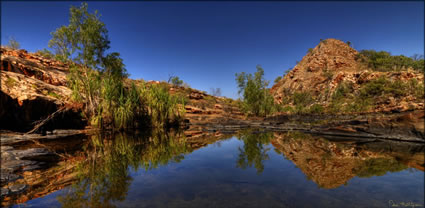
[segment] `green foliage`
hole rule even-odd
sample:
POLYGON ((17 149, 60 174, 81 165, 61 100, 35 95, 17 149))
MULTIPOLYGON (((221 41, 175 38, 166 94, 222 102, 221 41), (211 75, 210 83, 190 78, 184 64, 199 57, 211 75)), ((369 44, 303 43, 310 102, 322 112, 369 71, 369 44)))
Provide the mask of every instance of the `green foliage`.
POLYGON ((324 111, 324 109, 322 105, 318 104, 312 104, 314 105, 310 106, 309 111, 309 113, 314 114, 322 114, 324 111))
POLYGON ((377 79, 375 79, 369 82, 363 86, 360 90, 360 97, 363 98, 374 98, 387 94, 391 95, 395 97, 400 97, 406 95, 408 87, 407 84, 406 84, 399 80, 393 81, 393 82, 387 79, 383 76, 382 76, 377 79))
POLYGON ((54 92, 50 91, 49 93, 48 91, 48 95, 52 97, 54 97, 58 99, 62 98, 61 97, 61 96, 54 92))
POLYGON ((345 109, 345 111, 350 112, 360 112, 369 110, 372 106, 373 102, 372 103, 372 99, 368 98, 362 98, 358 97, 353 101, 348 103, 348 104, 345 109))
POLYGON ((12 49, 16 50, 20 48, 20 45, 18 41, 15 41, 17 40, 13 37, 10 37, 9 40, 8 45, 6 45, 12 49))
POLYGON ((143 108, 141 101, 139 89, 133 83, 130 89, 126 91, 122 88, 120 97, 119 97, 116 109, 113 110, 114 114, 115 126, 120 129, 122 129, 130 127, 135 116, 139 115, 139 116, 143 115, 144 112, 142 108, 143 108))
POLYGON ((325 69, 323 71, 323 76, 326 77, 327 80, 331 80, 333 78, 334 74, 332 71, 325 69))
POLYGON ((125 200, 131 184, 132 178, 130 175, 132 169, 136 171, 140 168, 147 170, 153 169, 171 162, 179 162, 183 159, 185 155, 193 150, 183 137, 178 134, 170 134, 156 130, 140 136, 132 136, 122 133, 107 135, 92 135, 86 151, 83 151, 81 156, 85 158, 78 162, 76 168, 70 169, 75 175, 73 185, 69 187, 69 191, 63 193, 58 196, 58 200, 62 207, 115 207, 115 202, 125 200))
POLYGON ((421 83, 416 80, 418 79, 412 78, 414 79, 410 79, 408 83, 408 90, 418 99, 424 99, 424 83, 421 83))
POLYGON ((280 111, 281 112, 286 112, 291 113, 295 112, 294 108, 288 105, 283 106, 280 111))
POLYGON ((176 86, 182 86, 184 84, 183 80, 182 80, 177 76, 170 76, 168 82, 169 83, 170 83, 176 86))
POLYGON ((341 82, 337 87, 333 95, 332 94, 332 99, 335 100, 339 100, 347 97, 350 92, 351 94, 352 90, 352 85, 351 83, 341 82))
MULTIPOLYGON (((110 127, 121 129, 130 128, 135 126, 135 121, 140 120, 147 115, 146 97, 141 96, 141 90, 133 83, 128 88, 123 84, 128 75, 119 53, 113 52, 106 55, 104 53, 109 47, 109 41, 105 24, 100 20, 100 16, 96 11, 92 14, 88 12, 88 7, 85 2, 79 8, 71 7, 70 12, 70 21, 69 25, 60 27, 56 31, 52 33, 52 38, 49 42, 49 46, 55 50, 56 58, 70 63, 70 72, 68 76, 68 82, 69 86, 72 90, 72 98, 85 104, 85 114, 93 125, 101 128, 110 127)), ((50 56, 47 50, 38 52, 50 56)))
POLYGON ((314 101, 314 100, 309 92, 295 92, 290 98, 287 102, 290 103, 291 101, 294 106, 294 108, 286 106, 282 110, 287 112, 304 113, 309 113, 308 108, 309 110, 308 106, 312 104, 314 101))
POLYGON ((11 88, 12 87, 16 85, 17 81, 14 79, 10 77, 8 77, 5 83, 6 85, 7 86, 11 88))
POLYGON ((272 96, 267 88, 269 81, 264 80, 264 71, 260 65, 257 65, 257 72, 253 74, 247 74, 244 72, 236 74, 236 81, 239 89, 238 92, 239 94, 243 94, 243 108, 244 112, 258 116, 266 116, 272 113, 277 111, 277 104, 275 104, 272 96))
POLYGON ((311 94, 307 92, 295 92, 292 96, 294 106, 295 105, 308 105, 312 103, 313 101, 311 94))
POLYGON ((110 42, 108 39, 107 30, 105 24, 101 21, 97 10, 92 14, 88 12, 88 7, 87 3, 82 3, 81 7, 78 8, 73 6, 70 9, 70 17, 68 26, 62 26, 52 33, 52 38, 49 42, 49 47, 53 48, 55 52, 66 60, 72 58, 73 61, 84 66, 84 68, 89 68, 98 69, 102 63, 104 57, 104 53, 109 47, 110 42))
POLYGON ((44 50, 37 50, 36 53, 38 55, 48 59, 54 59, 55 57, 55 55, 47 49, 42 49, 44 50))
POLYGON ((282 78, 281 76, 278 76, 274 81, 275 84, 279 82, 282 78))
POLYGON ((104 56, 104 52, 109 48, 109 42, 105 25, 100 19, 97 11, 92 14, 88 13, 88 5, 84 2, 79 9, 73 6, 70 9, 70 22, 68 26, 62 26, 52 33, 52 38, 49 42, 49 47, 54 49, 58 58, 65 61, 72 60, 73 62, 70 68, 69 81, 70 87, 73 91, 73 99, 86 102, 86 110, 87 115, 92 116, 100 114, 101 108, 99 106, 102 101, 102 82, 103 76, 121 76, 114 80, 120 82, 124 75, 123 65, 118 53, 114 53, 104 56), (121 72, 121 74, 115 73, 112 71, 121 72), (104 75, 103 71, 106 71, 104 75))
POLYGON ((346 41, 346 44, 351 47, 351 42, 350 41, 346 41))
POLYGON ((270 143, 271 138, 273 138, 273 133, 271 132, 256 134, 254 134, 250 131, 245 131, 238 135, 238 139, 244 142, 243 148, 239 148, 239 154, 237 163, 237 167, 243 169, 254 166, 256 169, 258 174, 262 173, 264 169, 264 161, 269 159, 267 152, 271 149, 264 147, 270 143))
POLYGON ((395 56, 391 55, 389 52, 381 51, 377 52, 374 50, 363 50, 357 55, 357 59, 368 65, 372 69, 378 71, 396 71, 405 70, 410 67, 414 69, 419 71, 424 72, 424 59, 419 56, 415 56, 412 58, 407 57, 403 55, 395 56))
POLYGON ((146 97, 149 114, 151 117, 153 125, 165 127, 174 122, 178 122, 183 118, 185 111, 184 107, 185 101, 183 97, 179 97, 170 94, 167 87, 160 85, 151 85, 150 88, 144 88, 142 91, 142 97, 146 97))
POLYGON ((373 159, 366 160, 363 165, 359 166, 360 167, 354 170, 357 176, 363 178, 368 178, 374 176, 382 176, 386 174, 388 172, 398 172, 400 171, 408 168, 408 166, 407 166, 401 162, 394 159, 380 158, 371 158, 373 159))
POLYGON ((313 51, 312 47, 311 49, 310 47, 308 50, 308 53, 312 53, 313 51))

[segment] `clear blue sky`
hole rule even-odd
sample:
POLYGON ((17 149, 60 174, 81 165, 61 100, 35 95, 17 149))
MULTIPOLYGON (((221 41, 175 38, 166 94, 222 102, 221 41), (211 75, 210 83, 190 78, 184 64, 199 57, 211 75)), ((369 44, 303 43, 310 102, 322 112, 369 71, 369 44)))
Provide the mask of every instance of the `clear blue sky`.
MULTIPOLYGON (((265 70, 265 78, 272 81, 278 76, 283 74, 286 69, 291 68, 305 55, 308 49, 317 46, 319 39, 334 38, 351 42, 356 50, 366 49, 385 50, 397 55, 402 54, 410 56, 416 53, 424 55, 424 2, 248 2, 88 2, 90 12, 96 9, 103 15, 101 19, 106 24, 111 42, 111 51, 120 52, 132 79, 142 78, 146 80, 167 80, 169 74, 177 75, 192 87, 209 92, 211 87, 220 87, 224 96, 236 98, 237 94, 235 79, 235 72, 254 72, 257 64, 261 64, 265 70)), ((80 2, 7 2, 1 1, 1 44, 6 44, 10 35, 14 36, 24 49, 34 52, 39 49, 46 48, 51 32, 60 26, 68 24, 69 10, 70 5, 80 6, 80 2)))

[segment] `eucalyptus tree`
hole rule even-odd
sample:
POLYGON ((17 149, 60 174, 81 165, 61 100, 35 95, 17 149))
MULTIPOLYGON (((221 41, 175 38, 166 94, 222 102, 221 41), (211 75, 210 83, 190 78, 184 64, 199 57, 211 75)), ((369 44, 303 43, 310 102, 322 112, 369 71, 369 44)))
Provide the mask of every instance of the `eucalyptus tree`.
POLYGON ((73 92, 72 96, 75 100, 83 102, 86 106, 86 113, 88 117, 93 117, 96 123, 104 117, 103 113, 111 112, 120 103, 124 103, 119 100, 123 93, 123 79, 127 74, 122 60, 116 52, 105 55, 106 51, 110 48, 110 42, 108 36, 108 31, 105 25, 100 19, 100 15, 97 10, 93 13, 89 13, 87 3, 82 3, 80 7, 70 7, 70 13, 69 24, 59 27, 56 31, 52 32, 52 38, 49 42, 49 47, 53 49, 59 59, 70 64, 69 85, 73 92))
POLYGON ((253 74, 248 74, 244 72, 236 74, 236 80, 239 89, 238 93, 243 95, 243 109, 247 112, 253 114, 257 116, 265 116, 276 111, 278 107, 274 102, 274 100, 267 87, 270 82, 264 79, 264 69, 259 65, 257 65, 257 71, 253 74))

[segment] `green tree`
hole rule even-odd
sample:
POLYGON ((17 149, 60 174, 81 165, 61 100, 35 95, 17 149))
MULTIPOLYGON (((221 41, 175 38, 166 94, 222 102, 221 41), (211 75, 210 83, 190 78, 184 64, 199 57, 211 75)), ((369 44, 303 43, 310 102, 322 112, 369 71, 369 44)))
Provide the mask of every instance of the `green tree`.
POLYGON ((245 72, 240 73, 236 73, 236 81, 239 89, 238 93, 243 95, 243 107, 245 112, 253 114, 257 116, 265 116, 277 111, 277 107, 272 96, 267 88, 269 81, 264 79, 264 69, 259 65, 256 66, 257 70, 254 75, 245 73, 245 72))
POLYGON ((139 102, 140 95, 136 98, 127 96, 135 93, 130 91, 138 91, 133 87, 129 90, 123 85, 123 79, 128 76, 123 61, 120 57, 120 54, 115 52, 105 55, 106 50, 110 48, 110 42, 108 38, 108 32, 105 25, 101 20, 97 10, 93 13, 88 13, 88 4, 82 3, 80 7, 71 6, 70 11, 69 25, 62 26, 52 33, 52 38, 49 42, 49 46, 53 49, 58 59, 70 63, 70 72, 68 77, 69 85, 72 90, 72 97, 76 100, 84 103, 86 116, 91 119, 91 124, 97 126, 102 127, 104 122, 123 128, 129 125, 129 120, 134 118, 134 113, 140 110, 133 111, 139 102))
POLYGON ((16 50, 20 48, 20 45, 18 41, 15 41, 17 40, 13 37, 10 37, 9 39, 8 46, 12 49, 16 50))
POLYGON ((350 41, 346 41, 346 44, 351 47, 351 42, 350 41))
POLYGON ((282 78, 281 76, 278 76, 274 81, 275 84, 279 82, 282 78))
POLYGON ((183 80, 182 80, 177 76, 171 75, 169 78, 168 83, 171 83, 176 86, 182 86, 184 84, 183 80))

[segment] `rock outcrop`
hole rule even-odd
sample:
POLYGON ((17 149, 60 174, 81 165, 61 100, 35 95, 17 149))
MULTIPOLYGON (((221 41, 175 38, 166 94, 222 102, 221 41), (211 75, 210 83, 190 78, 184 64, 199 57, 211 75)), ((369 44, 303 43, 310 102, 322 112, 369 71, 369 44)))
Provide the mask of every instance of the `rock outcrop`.
MULTIPOLYGON (((270 89, 277 103, 287 103, 291 104, 291 96, 295 93, 299 93, 303 92, 311 95, 315 103, 327 107, 332 102, 332 96, 340 85, 344 83, 351 86, 353 95, 357 94, 360 88, 365 84, 380 77, 384 77, 389 80, 394 81, 399 81, 406 83, 410 80, 415 79, 419 84, 424 82, 424 74, 408 69, 404 71, 385 72, 373 71, 356 58, 359 53, 344 42, 334 39, 328 39, 322 41, 313 49, 308 52, 298 64, 270 89)), ((397 111, 416 110, 423 110, 424 106, 423 97, 419 98, 411 95, 405 96, 396 96, 374 101, 374 108, 370 112, 397 111)), ((406 91, 409 89, 399 89, 406 91)))
POLYGON ((1 81, 0 102, 0 128, 23 132, 31 129, 34 122, 45 118, 63 106, 69 106, 69 111, 65 112, 61 119, 55 119, 53 128, 81 128, 86 124, 81 119, 78 107, 70 102, 71 90, 66 85, 66 76, 68 72, 68 66, 59 62, 36 55, 23 50, 12 50, 5 48, 1 48, 1 66, 0 77, 1 81))

